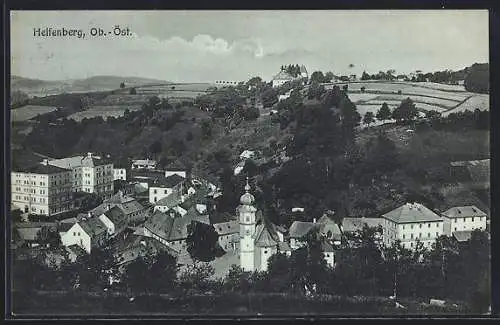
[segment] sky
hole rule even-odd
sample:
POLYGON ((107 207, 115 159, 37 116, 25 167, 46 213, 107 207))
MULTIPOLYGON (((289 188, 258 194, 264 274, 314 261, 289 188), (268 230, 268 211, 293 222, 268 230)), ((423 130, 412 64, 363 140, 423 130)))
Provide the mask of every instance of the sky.
POLYGON ((487 10, 353 11, 328 11, 283 10, 279 11, 11 11, 11 74, 23 77, 48 80, 59 80, 85 78, 97 75, 134 76, 178 82, 212 82, 216 80, 243 81, 257 75, 269 81, 283 64, 304 64, 311 75, 315 70, 332 71, 335 75, 370 73, 395 69, 397 73, 408 73, 416 70, 435 71, 447 69, 458 70, 476 63, 489 62, 489 33, 488 14, 487 10), (34 35, 34 28, 51 28, 80 29, 87 34, 82 40, 76 37, 39 37, 34 35), (100 28, 108 33, 113 32, 115 24, 132 32, 127 37, 110 34, 105 37, 90 36, 91 28, 100 28))

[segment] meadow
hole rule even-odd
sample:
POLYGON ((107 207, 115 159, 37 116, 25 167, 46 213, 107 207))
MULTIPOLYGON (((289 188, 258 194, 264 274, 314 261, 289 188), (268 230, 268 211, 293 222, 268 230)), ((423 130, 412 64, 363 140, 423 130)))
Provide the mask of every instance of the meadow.
POLYGON ((10 110, 11 116, 11 121, 14 122, 26 121, 34 118, 38 115, 43 115, 55 111, 57 108, 53 106, 28 105, 22 107, 10 110))

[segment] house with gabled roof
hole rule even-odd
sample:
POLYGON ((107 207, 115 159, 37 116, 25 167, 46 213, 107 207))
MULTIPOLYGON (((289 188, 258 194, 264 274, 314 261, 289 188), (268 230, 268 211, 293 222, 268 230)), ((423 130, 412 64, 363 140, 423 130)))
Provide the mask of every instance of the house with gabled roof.
POLYGON ((119 206, 114 206, 114 207, 100 215, 99 218, 106 226, 108 230, 108 236, 115 236, 123 231, 127 227, 128 223, 128 219, 123 210, 119 206))
POLYGON ((184 185, 186 180, 187 179, 177 174, 174 174, 167 177, 163 177, 158 179, 153 183, 149 185, 149 202, 153 204, 172 193, 176 192, 180 194, 184 194, 184 185))
POLYGON ((463 206, 453 207, 441 213, 444 218, 444 233, 448 236, 452 236, 454 232, 461 231, 472 231, 476 229, 482 230, 486 230, 487 218, 487 214, 472 204, 471 206, 463 206))
POLYGON ((91 253, 91 249, 95 247, 101 247, 108 238, 108 227, 97 217, 92 217, 83 219, 77 222, 66 232, 61 237, 62 244, 67 247, 74 245, 78 245, 82 248, 89 254, 91 253))
POLYGON ((135 224, 144 221, 148 213, 148 209, 137 201, 135 198, 128 196, 124 195, 123 192, 119 191, 111 197, 95 208, 89 211, 91 215, 98 216, 102 215, 107 211, 115 207, 119 208, 123 213, 125 215, 127 224, 135 224))
POLYGON ((422 242, 426 248, 430 248, 437 238, 444 234, 444 218, 440 216, 420 203, 407 203, 399 207, 382 215, 384 220, 382 225, 383 229, 383 244, 390 247, 396 240, 400 240, 404 248, 411 249, 415 248, 418 241, 422 242))

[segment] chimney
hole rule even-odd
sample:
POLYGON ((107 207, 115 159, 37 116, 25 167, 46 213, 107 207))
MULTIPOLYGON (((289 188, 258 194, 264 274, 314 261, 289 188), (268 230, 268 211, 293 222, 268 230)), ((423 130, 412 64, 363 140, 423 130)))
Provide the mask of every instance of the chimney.
POLYGON ((313 223, 316 223, 316 218, 313 218, 313 223))

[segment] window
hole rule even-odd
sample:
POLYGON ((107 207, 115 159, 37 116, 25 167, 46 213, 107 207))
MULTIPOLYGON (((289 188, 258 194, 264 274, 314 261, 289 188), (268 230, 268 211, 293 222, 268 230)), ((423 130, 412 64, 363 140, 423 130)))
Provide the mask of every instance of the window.
POLYGON ((432 237, 431 236, 430 232, 429 234, 428 232, 428 238, 432 237))
POLYGON ((411 233, 411 239, 415 238, 414 237, 413 233, 412 235, 411 233))
POLYGON ((152 192, 155 194, 157 194, 157 190, 156 189, 152 192))
POLYGON ((457 231, 457 227, 456 228, 455 226, 454 231, 457 231))
POLYGON ((405 225, 403 225, 403 231, 405 229, 405 225))
POLYGON ((413 247, 413 243, 410 243, 410 247, 413 247))
POLYGON ((457 219, 455 219, 454 222, 457 223, 457 219))
POLYGON ((419 232, 419 238, 423 237, 422 236, 421 232, 420 234, 419 232))
POLYGON ((428 222, 428 228, 432 227, 431 226, 430 222, 429 224, 428 222))
POLYGON ((474 222, 474 217, 472 217, 471 221, 474 222))
POLYGON ((422 228, 422 224, 419 224, 419 228, 422 228))
POLYGON ((405 239, 405 234, 404 235, 403 233, 402 238, 405 239))
POLYGON ((266 250, 264 250, 264 254, 267 254, 269 252, 266 250))
POLYGON ((73 232, 73 236, 76 236, 76 232, 73 232))
POLYGON ((168 194, 168 190, 164 190, 164 194, 168 194))
POLYGON ((78 232, 78 236, 80 236, 80 232, 78 232))
POLYGON ((413 223, 411 226, 411 229, 413 229, 413 223))

